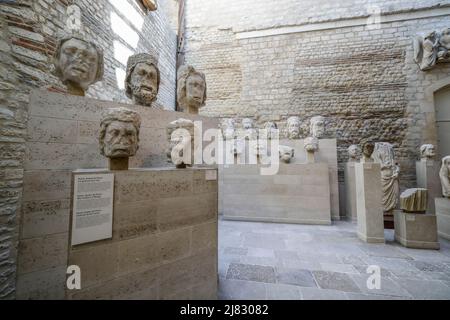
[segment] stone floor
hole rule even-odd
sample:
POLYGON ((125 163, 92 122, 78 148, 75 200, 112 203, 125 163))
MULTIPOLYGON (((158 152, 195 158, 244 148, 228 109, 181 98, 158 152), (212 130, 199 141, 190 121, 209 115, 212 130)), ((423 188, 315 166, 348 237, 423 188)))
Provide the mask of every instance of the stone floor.
POLYGON ((355 232, 357 225, 347 222, 337 222, 330 226, 320 226, 242 222, 219 220, 219 299, 308 299, 344 299, 450 299, 450 242, 440 238, 441 250, 429 250, 407 249, 395 242, 393 230, 386 230, 385 234, 387 241, 385 245, 367 244, 358 239, 355 232), (381 269, 381 288, 369 290, 366 285, 369 275, 366 268, 370 265, 378 265, 381 269))

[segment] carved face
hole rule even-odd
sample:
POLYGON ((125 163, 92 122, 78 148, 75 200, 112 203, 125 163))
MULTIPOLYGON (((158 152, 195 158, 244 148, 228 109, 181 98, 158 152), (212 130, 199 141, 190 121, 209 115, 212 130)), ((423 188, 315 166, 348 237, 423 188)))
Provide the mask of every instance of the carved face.
POLYGON ((133 123, 129 122, 117 121, 113 121, 107 126, 106 131, 104 138, 104 153, 106 157, 113 158, 121 158, 133 156, 135 155, 138 147, 138 138, 137 131, 133 123))
POLYGON ((301 127, 300 119, 297 117, 292 117, 288 119, 287 124, 288 135, 290 139, 295 139, 299 137, 300 133, 300 125, 301 127))
POLYGON ((294 149, 286 146, 280 146, 279 151, 279 155, 281 160, 285 163, 289 163, 293 157, 294 155, 294 149))
POLYGON ((352 145, 348 148, 348 152, 350 159, 357 159, 359 155, 359 153, 360 151, 358 146, 356 145, 352 145))
POLYGON ((177 167, 188 164, 192 164, 192 159, 190 163, 185 163, 184 155, 190 148, 191 152, 191 159, 193 156, 193 151, 194 143, 193 145, 191 135, 185 130, 176 130, 170 135, 169 146, 169 151, 167 155, 177 167), (173 153, 173 158, 172 156, 173 153))
POLYGON ((362 152, 365 157, 367 158, 371 158, 372 154, 373 154, 375 145, 372 143, 365 143, 363 146, 362 152))
POLYGON ((249 118, 244 118, 242 121, 243 130, 244 129, 252 129, 253 127, 253 120, 249 118))
POLYGON ((156 68, 154 65, 140 62, 136 65, 131 75, 130 84, 132 91, 133 98, 136 103, 146 106, 150 106, 152 102, 156 100, 157 95, 158 91, 158 73, 156 68))
POLYGON ((319 146, 319 141, 314 137, 309 137, 304 140, 304 147, 307 152, 315 152, 318 150, 319 146))
POLYGON ((424 145, 422 146, 422 150, 421 157, 424 159, 430 159, 434 158, 436 154, 435 150, 435 146, 430 144, 426 145, 424 145))
POLYGON ((234 138, 235 128, 235 123, 233 119, 224 119, 222 122, 222 132, 223 136, 227 139, 231 139, 234 138))
POLYGON ((440 41, 441 45, 447 49, 449 49, 450 51, 450 28, 449 28, 442 30, 440 41))
POLYGON ((311 121, 311 133, 313 137, 320 138, 324 136, 325 132, 325 123, 324 119, 320 118, 316 118, 315 120, 314 117, 311 121))
POLYGON ((78 85, 82 88, 86 90, 90 84, 94 82, 96 78, 99 60, 98 54, 95 48, 87 42, 73 38, 63 43, 59 57, 58 64, 62 74, 61 79, 64 82, 71 82, 78 85))
POLYGON ((189 76, 186 81, 186 99, 189 106, 199 107, 203 104, 205 92, 205 82, 201 76, 199 75, 194 73, 189 76))

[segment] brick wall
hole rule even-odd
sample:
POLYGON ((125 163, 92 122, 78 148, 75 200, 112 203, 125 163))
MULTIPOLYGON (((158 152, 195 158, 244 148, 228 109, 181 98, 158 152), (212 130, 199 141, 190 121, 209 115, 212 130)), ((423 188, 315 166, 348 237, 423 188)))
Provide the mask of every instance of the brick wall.
MULTIPOLYGON (((121 89, 120 69, 125 70, 126 56, 116 59, 114 41, 119 42, 130 52, 144 52, 152 49, 159 53, 159 65, 162 77, 160 90, 157 103, 172 111, 175 107, 176 49, 177 42, 174 4, 175 0, 160 1, 158 10, 145 15, 140 11, 136 11, 143 20, 142 28, 136 28, 126 12, 122 12, 114 7, 109 0, 92 1, 82 0, 16 0, 0 4, 0 170, 0 299, 14 298, 17 246, 18 238, 25 148, 28 96, 31 89, 49 86, 62 87, 58 79, 52 75, 51 58, 54 52, 57 38, 67 32, 67 7, 75 3, 81 10, 82 33, 87 39, 96 42, 105 52, 105 75, 103 80, 90 88, 87 93, 87 97, 130 103, 121 89), (115 33, 111 25, 112 13, 121 18, 136 34, 138 40, 135 47, 115 33)), ((133 0, 127 2, 138 9, 133 0)))
POLYGON ((343 179, 343 164, 347 159, 346 148, 351 144, 360 142, 361 138, 370 137, 378 141, 388 141, 394 144, 397 157, 402 168, 401 181, 402 188, 413 186, 415 182, 415 169, 414 162, 418 156, 418 149, 421 143, 436 143, 432 118, 422 111, 419 100, 423 97, 425 89, 434 82, 450 76, 450 66, 443 64, 426 73, 419 70, 413 60, 412 38, 418 33, 448 28, 449 15, 439 15, 448 11, 449 1, 302 1, 284 0, 275 2, 271 1, 214 1, 189 0, 186 9, 186 33, 185 60, 206 73, 208 84, 208 101, 200 114, 218 117, 254 117, 260 127, 265 121, 274 120, 283 130, 287 117, 299 114, 304 121, 304 137, 307 133, 309 118, 318 114, 328 117, 328 133, 337 138, 341 183, 343 179), (367 27, 368 5, 378 5, 384 22, 377 28, 367 27))

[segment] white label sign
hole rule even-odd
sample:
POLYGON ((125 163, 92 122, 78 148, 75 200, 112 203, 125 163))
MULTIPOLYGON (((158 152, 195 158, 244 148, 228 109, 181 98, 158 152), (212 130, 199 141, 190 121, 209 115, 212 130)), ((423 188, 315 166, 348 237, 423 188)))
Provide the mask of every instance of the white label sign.
POLYGON ((71 241, 72 245, 76 245, 111 238, 112 236, 114 174, 82 174, 80 175, 75 175, 73 202, 72 231, 72 237, 71 241))

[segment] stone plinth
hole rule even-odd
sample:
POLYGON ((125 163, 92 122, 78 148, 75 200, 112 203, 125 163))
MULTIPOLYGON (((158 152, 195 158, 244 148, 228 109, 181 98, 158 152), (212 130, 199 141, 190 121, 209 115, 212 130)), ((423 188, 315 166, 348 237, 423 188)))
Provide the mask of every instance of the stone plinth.
POLYGON ((382 193, 381 186, 381 180, 380 165, 376 163, 355 163, 355 178, 357 218, 357 229, 358 237, 365 242, 374 243, 385 243, 384 232, 383 210, 381 202, 382 193))
POLYGON ((225 219, 236 220, 308 224, 318 224, 327 225, 331 224, 330 193, 328 167, 326 163, 304 164, 288 164, 280 163, 279 172, 275 175, 260 176, 261 165, 235 165, 222 167, 222 176, 223 181, 221 186, 223 215, 225 219))
POLYGON ((75 246, 68 247, 68 264, 81 267, 81 290, 66 291, 66 298, 71 299, 217 299, 217 180, 208 178, 216 175, 216 169, 187 168, 183 170, 165 169, 135 169, 124 171, 78 170, 73 175, 82 174, 115 173, 113 228, 113 235, 111 239, 75 246))
POLYGON ((346 218, 351 221, 357 221, 356 195, 356 191, 355 170, 355 162, 349 162, 345 164, 344 169, 345 193, 345 202, 346 218))
POLYGON ((417 186, 420 188, 424 188, 428 190, 428 202, 427 213, 435 214, 435 203, 434 199, 442 196, 442 191, 440 183, 439 172, 440 166, 439 162, 431 160, 422 160, 416 162, 416 166, 417 186))
POLYGON ((437 220, 438 234, 440 236, 448 240, 450 240, 450 199, 441 197, 439 198, 435 198, 435 203, 437 220))
POLYGON ((409 248, 426 249, 440 249, 438 239, 436 217, 436 215, 404 212, 400 210, 394 210, 395 239, 404 246, 409 248))

